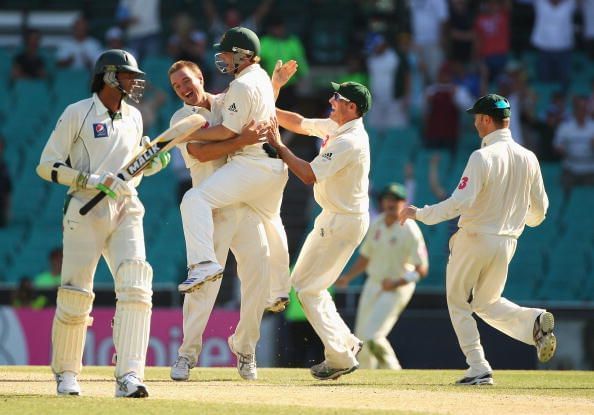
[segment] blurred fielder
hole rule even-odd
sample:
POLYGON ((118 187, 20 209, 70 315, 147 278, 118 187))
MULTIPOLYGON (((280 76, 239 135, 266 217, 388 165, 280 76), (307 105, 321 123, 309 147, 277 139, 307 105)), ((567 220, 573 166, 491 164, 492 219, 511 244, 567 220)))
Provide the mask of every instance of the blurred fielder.
POLYGON ((346 287, 351 280, 365 271, 368 277, 363 288, 359 301, 354 334, 365 343, 358 358, 361 369, 401 369, 401 366, 387 338, 402 312, 411 299, 418 281, 426 276, 428 271, 428 262, 427 251, 421 231, 415 221, 406 221, 403 227, 398 225, 400 211, 405 207, 407 197, 405 188, 401 184, 391 183, 380 194, 382 213, 370 227, 366 237, 359 250, 359 256, 349 272, 345 273, 337 282, 337 286, 346 287))
POLYGON ((451 197, 437 204, 420 208, 409 206, 402 213, 401 224, 409 217, 431 225, 459 216, 459 229, 450 240, 450 256, 446 272, 446 288, 449 313, 460 345, 469 367, 464 377, 455 383, 462 385, 493 384, 492 369, 485 357, 473 312, 494 328, 516 339, 536 347, 539 360, 545 362, 551 359, 556 349, 556 339, 553 333, 554 319, 552 314, 542 309, 521 307, 501 297, 507 277, 508 267, 516 248, 517 240, 526 225, 536 227, 544 220, 548 204, 538 161, 533 153, 513 141, 509 128, 511 112, 509 101, 502 96, 490 94, 480 98, 467 112, 474 115, 474 125, 482 141, 481 148, 472 153, 458 185, 451 197))
MULTIPOLYGON (((103 255, 114 278, 116 298, 116 311, 113 323, 113 337, 116 353, 116 397, 148 397, 147 389, 143 382, 146 354, 148 345, 152 302, 152 268, 146 261, 142 221, 144 214, 144 208, 137 196, 135 188, 140 181, 140 176, 126 183, 115 175, 141 150, 143 125, 140 112, 122 98, 127 97, 138 103, 144 88, 143 74, 132 55, 124 50, 112 49, 101 54, 95 65, 91 97, 68 106, 61 116, 43 151, 37 173, 48 181, 70 186, 64 208, 63 229, 63 259, 61 285, 58 289, 56 314, 53 322, 51 367, 56 376, 58 395, 80 395, 80 387, 76 379, 81 370, 86 331, 93 319, 89 317, 93 301, 93 278, 99 258, 103 255), (109 197, 83 217, 78 210, 97 193, 97 189, 106 193, 109 197)), ((168 155, 155 159, 144 175, 154 174, 169 162, 168 155)))
POLYGON ((294 174, 305 183, 314 185, 314 197, 323 210, 316 219, 314 228, 305 241, 292 273, 291 280, 308 320, 324 344, 325 350, 325 360, 310 369, 312 376, 319 380, 334 379, 358 369, 357 354, 362 344, 353 334, 341 318, 327 289, 336 281, 348 260, 365 235, 369 224, 368 176, 370 167, 369 140, 361 118, 371 107, 371 95, 365 86, 354 82, 340 84, 331 83, 335 92, 330 99, 331 111, 329 119, 305 119, 299 114, 277 109, 278 122, 281 126, 296 133, 324 138, 320 154, 310 163, 296 157, 280 140, 278 132, 268 140, 277 150, 280 156, 294 174))
MULTIPOLYGON (((242 203, 236 203, 213 211, 215 253, 219 264, 225 264, 230 247, 237 260, 239 277, 241 281, 241 300, 240 319, 234 334, 229 338, 237 347, 238 370, 241 377, 248 380, 257 380, 255 352, 260 333, 260 325, 269 291, 269 279, 267 263, 268 247, 263 224, 254 210, 242 203)), ((184 381, 189 379, 190 371, 197 363, 202 347, 202 337, 222 282, 219 278, 184 296, 183 313, 183 326, 184 338, 178 352, 178 357, 172 367, 170 375, 173 380, 184 381)), ((220 125, 225 94, 213 95, 205 92, 203 73, 195 63, 187 61, 177 61, 169 70, 170 82, 178 97, 183 101, 183 106, 171 117, 171 126, 187 116, 197 113, 204 117, 210 125, 220 125)), ((257 143, 262 135, 255 126, 249 125, 238 136, 221 142, 201 143, 193 141, 178 146, 191 173, 193 187, 196 188, 226 162, 228 155, 240 150, 245 146, 257 143)), ((182 205, 184 233, 188 231, 187 222, 195 213, 191 204, 187 203, 182 205)), ((197 263, 197 252, 187 245, 187 264, 197 263)))

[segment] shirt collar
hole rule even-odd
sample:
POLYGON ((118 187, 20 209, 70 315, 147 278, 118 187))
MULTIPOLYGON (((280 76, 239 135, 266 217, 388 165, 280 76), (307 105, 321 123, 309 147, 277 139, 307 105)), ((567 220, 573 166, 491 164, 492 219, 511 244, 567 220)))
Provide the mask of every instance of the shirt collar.
POLYGON ((240 72, 236 74, 235 79, 236 79, 249 73, 259 69, 260 67, 260 65, 256 63, 250 65, 245 68, 240 72))
MULTIPOLYGON (((102 102, 98 96, 97 93, 93 93, 93 99, 96 109, 96 113, 97 115, 101 115, 105 113, 109 113, 108 109, 107 108, 102 102)), ((122 99, 120 109, 121 114, 126 116, 129 115, 130 110, 129 106, 125 100, 126 99, 122 99)))
POLYGON ((363 126, 363 121, 362 117, 360 117, 346 123, 342 125, 337 129, 335 134, 336 136, 344 133, 350 130, 363 126))
POLYGON ((513 141, 510 129, 506 128, 502 128, 504 129, 499 129, 492 132, 483 137, 481 147, 485 147, 500 141, 513 141))

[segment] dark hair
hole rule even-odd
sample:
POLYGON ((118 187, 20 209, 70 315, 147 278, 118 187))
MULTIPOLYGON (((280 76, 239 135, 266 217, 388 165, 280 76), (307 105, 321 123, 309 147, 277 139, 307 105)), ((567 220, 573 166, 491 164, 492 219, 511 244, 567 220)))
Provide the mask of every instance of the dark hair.
POLYGON ((491 116, 492 119, 495 126, 496 127, 499 129, 503 128, 505 122, 510 120, 510 118, 509 117, 503 118, 498 118, 491 116))
POLYGON ((104 74, 95 74, 91 82, 91 92, 94 93, 99 93, 103 88, 105 84, 105 83, 103 79, 104 74))

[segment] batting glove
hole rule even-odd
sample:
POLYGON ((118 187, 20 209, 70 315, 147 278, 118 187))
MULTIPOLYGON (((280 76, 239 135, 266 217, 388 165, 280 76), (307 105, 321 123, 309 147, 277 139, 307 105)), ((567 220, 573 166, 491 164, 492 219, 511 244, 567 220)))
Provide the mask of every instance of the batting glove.
POLYGON ((133 192, 128 183, 111 173, 105 173, 100 175, 94 174, 90 174, 86 187, 91 189, 95 188, 105 193, 113 199, 116 199, 133 194, 133 192))
POLYGON ((169 152, 164 153, 160 153, 152 160, 150 165, 144 170, 144 176, 150 176, 157 173, 163 169, 167 167, 171 159, 171 156, 169 152))

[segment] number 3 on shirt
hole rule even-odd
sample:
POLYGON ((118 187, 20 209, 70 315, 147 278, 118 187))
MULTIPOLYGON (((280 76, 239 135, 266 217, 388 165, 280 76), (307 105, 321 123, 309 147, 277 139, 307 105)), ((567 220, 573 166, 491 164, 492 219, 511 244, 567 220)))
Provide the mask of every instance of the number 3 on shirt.
POLYGON ((462 177, 462 178, 459 184, 458 189, 460 190, 464 189, 467 185, 468 179, 468 177, 462 177))

